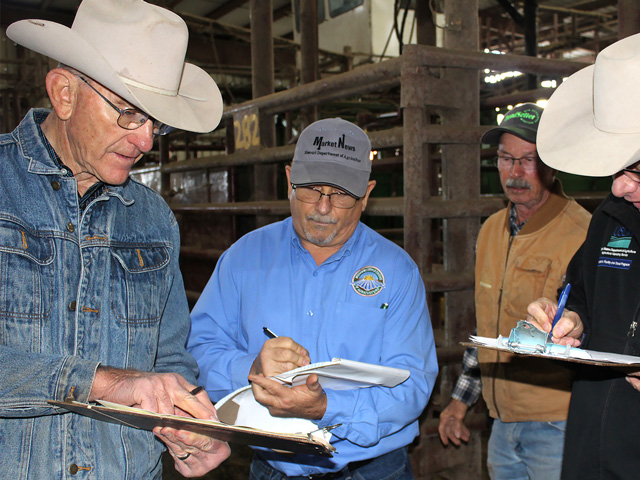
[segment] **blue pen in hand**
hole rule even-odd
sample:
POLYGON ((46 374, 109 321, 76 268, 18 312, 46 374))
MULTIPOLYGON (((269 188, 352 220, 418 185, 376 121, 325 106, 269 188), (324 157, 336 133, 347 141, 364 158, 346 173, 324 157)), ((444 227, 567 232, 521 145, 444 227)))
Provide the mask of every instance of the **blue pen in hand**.
POLYGON ((553 338, 552 337, 552 332, 557 323, 562 316, 571 288, 571 284, 567 282, 567 284, 562 291, 558 303, 558 308, 552 323, 551 329, 549 333, 549 339, 553 338))

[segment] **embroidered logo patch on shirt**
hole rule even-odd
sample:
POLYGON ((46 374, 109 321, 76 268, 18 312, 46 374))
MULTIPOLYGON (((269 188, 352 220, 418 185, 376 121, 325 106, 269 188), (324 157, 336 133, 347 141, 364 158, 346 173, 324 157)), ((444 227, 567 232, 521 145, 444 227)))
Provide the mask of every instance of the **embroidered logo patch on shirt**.
POLYGON ((367 266, 358 270, 353 276, 351 284, 355 292, 362 296, 376 296, 385 286, 385 281, 384 276, 380 270, 373 266, 367 266))
POLYGON ((630 231, 624 227, 619 227, 614 230, 606 246, 601 247, 601 255, 598 261, 598 266, 602 267, 627 270, 631 267, 632 262, 631 255, 635 255, 636 251, 629 248, 631 241, 632 235, 630 231))

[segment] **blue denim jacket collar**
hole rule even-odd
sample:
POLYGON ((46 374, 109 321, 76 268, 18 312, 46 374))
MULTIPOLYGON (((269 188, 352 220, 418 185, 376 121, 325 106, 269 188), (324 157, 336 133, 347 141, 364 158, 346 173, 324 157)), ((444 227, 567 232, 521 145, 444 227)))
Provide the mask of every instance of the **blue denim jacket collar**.
MULTIPOLYGON (((34 138, 38 138, 41 133, 39 126, 46 118, 50 111, 46 109, 32 109, 22 123, 16 128, 12 134, 16 139, 24 155, 29 161, 28 171, 35 174, 50 175, 61 175, 61 170, 51 157, 45 145, 41 141, 33 142, 34 138)), ((124 188, 130 180, 129 179, 122 185, 110 185, 105 192, 106 194, 117 198, 125 205, 129 205, 134 203, 134 199, 128 195, 124 188)))

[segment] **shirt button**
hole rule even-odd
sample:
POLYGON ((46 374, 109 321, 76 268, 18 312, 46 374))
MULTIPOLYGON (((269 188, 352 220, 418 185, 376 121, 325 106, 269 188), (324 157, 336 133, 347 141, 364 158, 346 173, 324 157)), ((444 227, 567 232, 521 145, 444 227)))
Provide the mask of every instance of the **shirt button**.
POLYGON ((71 475, 75 475, 77 473, 79 469, 77 465, 75 464, 71 464, 69 467, 69 472, 71 475))
POLYGON ((76 301, 71 301, 68 306, 69 310, 71 311, 75 311, 76 309, 76 301))
POLYGON ((74 226, 70 221, 67 225, 67 229, 68 231, 73 233, 75 231, 75 227, 74 226))
POLYGON ((55 180, 53 181, 51 181, 51 186, 54 191, 56 191, 60 190, 61 186, 59 182, 55 180))
POLYGON ((317 271, 313 273, 313 276, 316 277, 318 276, 318 272, 317 271))
POLYGON ((307 315, 312 316, 313 316, 313 312, 312 311, 308 311, 307 314, 307 315))

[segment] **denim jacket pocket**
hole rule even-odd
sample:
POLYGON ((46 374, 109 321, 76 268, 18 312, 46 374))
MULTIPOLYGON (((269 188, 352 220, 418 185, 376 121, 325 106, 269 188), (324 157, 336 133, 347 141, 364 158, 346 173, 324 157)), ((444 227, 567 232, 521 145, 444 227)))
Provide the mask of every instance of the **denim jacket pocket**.
POLYGON ((111 282, 111 303, 112 309, 118 321, 142 325, 157 323, 161 317, 168 296, 170 252, 167 246, 155 244, 151 245, 140 244, 133 246, 111 246, 112 261, 111 282))
POLYGON ((22 351, 39 352, 41 341, 40 337, 43 323, 50 314, 53 278, 51 265, 55 257, 55 245, 52 237, 40 234, 28 228, 19 222, 8 219, 0 219, 0 345, 9 346, 14 345, 19 346, 22 351))

